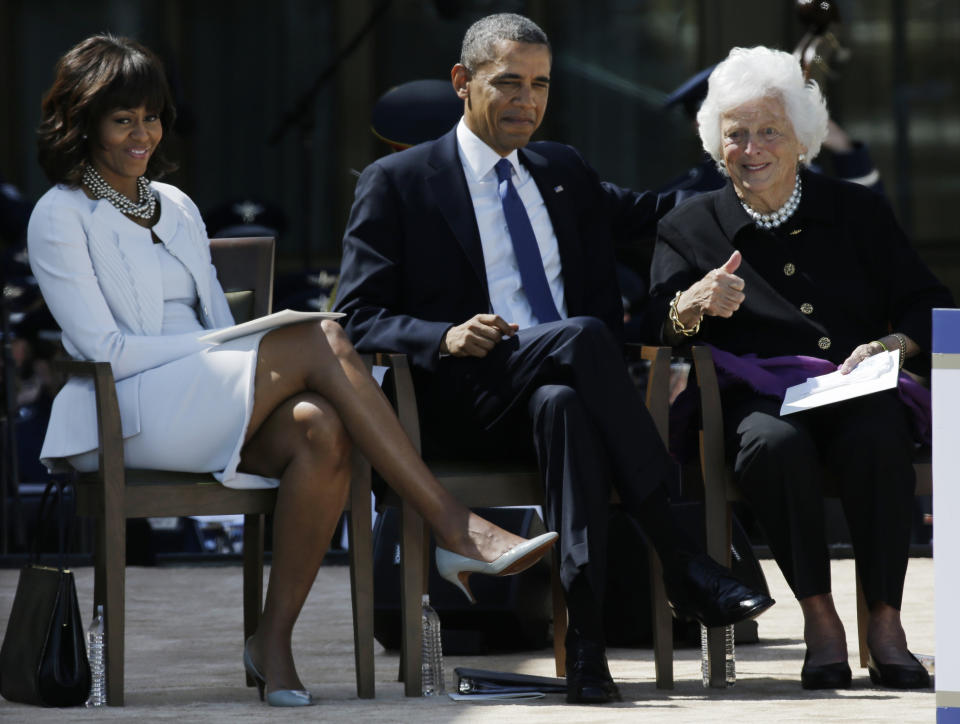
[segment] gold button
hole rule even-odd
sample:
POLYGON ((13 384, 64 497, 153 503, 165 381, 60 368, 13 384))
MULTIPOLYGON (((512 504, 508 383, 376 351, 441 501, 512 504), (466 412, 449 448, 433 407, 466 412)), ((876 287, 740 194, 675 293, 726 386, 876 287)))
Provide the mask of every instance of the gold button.
POLYGON ((783 273, 787 276, 791 276, 795 273, 796 269, 794 264, 788 262, 784 265, 783 269, 783 273))
POLYGON ((824 336, 818 340, 818 347, 822 350, 828 350, 831 345, 831 341, 828 337, 824 336))
POLYGON ((800 307, 801 312, 807 315, 812 314, 813 310, 813 305, 809 303, 802 303, 800 307))

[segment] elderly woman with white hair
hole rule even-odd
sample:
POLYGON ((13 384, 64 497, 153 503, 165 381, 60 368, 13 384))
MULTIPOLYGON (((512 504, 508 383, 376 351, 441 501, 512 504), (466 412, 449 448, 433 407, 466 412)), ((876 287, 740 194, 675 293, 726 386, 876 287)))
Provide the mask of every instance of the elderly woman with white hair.
POLYGON ((806 654, 800 680, 805 688, 848 688, 851 679, 845 633, 831 596, 829 556, 825 538, 822 474, 829 469, 837 480, 870 613, 868 635, 871 680, 898 689, 930 686, 927 672, 909 652, 899 613, 909 548, 915 480, 912 464, 913 440, 910 418, 895 389, 784 417, 779 416, 778 390, 758 383, 753 374, 776 375, 789 368, 850 371, 864 359, 888 349, 911 367, 929 365, 931 308, 951 305, 950 295, 916 256, 884 198, 869 190, 806 170, 827 133, 827 109, 816 83, 805 83, 799 63, 788 53, 761 47, 734 49, 710 76, 708 94, 697 116, 703 146, 730 181, 724 188, 688 200, 660 221, 651 275, 653 301, 662 306, 662 337, 671 344, 693 341, 712 344, 740 375, 722 391, 728 454, 734 465, 735 480, 767 536, 772 551, 803 611, 806 654))

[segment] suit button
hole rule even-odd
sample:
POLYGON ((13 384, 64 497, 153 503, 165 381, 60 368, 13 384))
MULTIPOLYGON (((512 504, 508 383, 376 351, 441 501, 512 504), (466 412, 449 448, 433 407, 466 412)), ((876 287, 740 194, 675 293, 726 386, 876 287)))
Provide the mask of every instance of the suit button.
POLYGON ((800 310, 803 314, 808 315, 812 314, 814 309, 812 304, 808 303, 804 303, 800 305, 800 310))
POLYGON ((783 272, 785 276, 792 276, 796 272, 796 268, 794 264, 787 262, 783 268, 783 272))
POLYGON ((822 350, 828 350, 831 345, 831 339, 825 336, 818 339, 818 347, 822 350))

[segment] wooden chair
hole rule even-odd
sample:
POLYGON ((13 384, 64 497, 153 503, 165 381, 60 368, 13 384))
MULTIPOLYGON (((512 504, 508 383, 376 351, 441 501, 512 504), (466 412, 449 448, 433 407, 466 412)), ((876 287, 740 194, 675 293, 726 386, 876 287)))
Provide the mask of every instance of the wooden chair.
MULTIPOLYGON (((543 504, 543 484, 536 465, 511 462, 427 459, 427 464, 440 483, 469 508, 543 504)), ((401 604, 402 638, 400 679, 404 682, 406 696, 421 696, 421 656, 422 652, 421 597, 427 587, 429 533, 423 521, 410 505, 394 496, 385 502, 401 507, 401 604)), ((667 602, 659 559, 651 548, 649 556, 657 688, 673 688, 672 618, 667 602)), ((406 355, 396 354, 379 355, 378 362, 392 369, 392 389, 387 389, 394 399, 401 424, 419 452, 421 444, 416 397, 406 355)), ((662 438, 666 440, 669 397, 670 350, 666 348, 637 348, 631 353, 651 362, 646 401, 662 438)), ((565 676, 565 639, 567 624, 567 614, 558 572, 558 558, 555 551, 552 575, 554 657, 557 676, 565 676)))
MULTIPOLYGON (((719 386, 711 350, 704 346, 692 346, 691 354, 700 394, 701 428, 699 432, 700 452, 700 472, 703 484, 707 551, 716 561, 729 567, 731 546, 731 504, 742 499, 733 481, 733 471, 725 456, 723 419, 719 386)), ((724 687, 724 640, 722 627, 708 630, 708 648, 711 665, 711 686, 724 687)), ((858 573, 857 588, 858 634, 861 666, 866 668, 869 655, 866 638, 869 613, 858 573)), ((932 469, 929 452, 919 456, 914 464, 917 482, 916 495, 932 495, 932 469)))
MULTIPOLYGON (((232 489, 219 484, 211 475, 125 469, 120 418, 113 376, 109 362, 62 362, 66 374, 93 377, 96 394, 99 438, 99 470, 78 476, 77 513, 96 517, 94 608, 103 603, 106 635, 107 704, 114 706, 124 705, 125 564, 126 519, 131 518, 244 513, 243 553, 244 599, 244 640, 255 632, 262 609, 264 525, 265 515, 274 511, 276 489, 232 489)), ((373 636, 373 580, 369 467, 355 454, 349 506, 351 584, 353 603, 356 671, 358 697, 374 697, 373 636)), ((267 237, 212 240, 210 252, 237 323, 270 313, 273 281, 274 239, 267 237)), ((236 667, 240 671, 239 646, 236 667)), ((248 687, 255 683, 247 676, 248 687)))

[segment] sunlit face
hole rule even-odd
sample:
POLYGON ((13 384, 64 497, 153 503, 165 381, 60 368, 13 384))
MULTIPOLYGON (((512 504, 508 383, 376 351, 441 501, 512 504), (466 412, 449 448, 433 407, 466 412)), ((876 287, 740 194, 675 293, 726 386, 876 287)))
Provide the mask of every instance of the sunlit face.
POLYGON ((453 84, 459 96, 466 101, 464 115, 466 126, 501 156, 506 156, 514 150, 526 145, 541 122, 547 105, 552 55, 546 45, 500 40, 495 46, 496 56, 470 73, 463 65, 457 64, 452 71, 453 84))
POLYGON ((122 193, 135 197, 136 179, 145 174, 149 160, 162 139, 163 131, 159 113, 147 110, 144 105, 131 109, 114 109, 104 114, 99 124, 98 140, 90 144, 90 160, 106 182, 122 193))
POLYGON ((794 187, 799 155, 807 150, 798 141, 780 98, 764 97, 743 104, 721 115, 720 124, 723 158, 738 195, 757 210, 765 212, 774 210, 784 204, 794 187))

